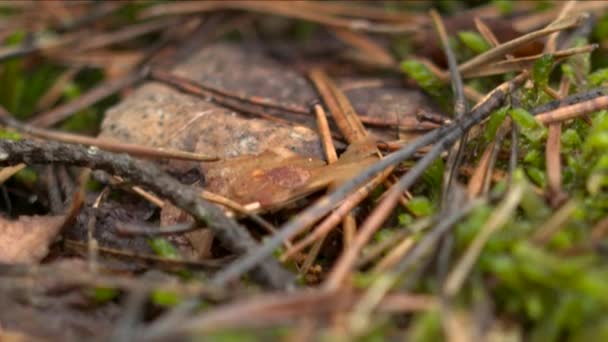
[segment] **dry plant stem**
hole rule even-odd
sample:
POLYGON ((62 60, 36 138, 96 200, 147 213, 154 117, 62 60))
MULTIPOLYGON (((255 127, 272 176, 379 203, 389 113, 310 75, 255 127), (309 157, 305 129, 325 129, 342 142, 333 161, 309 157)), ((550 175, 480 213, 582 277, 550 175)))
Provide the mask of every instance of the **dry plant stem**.
MULTIPOLYGON (((520 32, 526 32, 550 22, 554 20, 561 10, 556 5, 553 9, 537 13, 538 14, 532 13, 528 15, 515 18, 512 22, 513 27, 520 32)), ((583 12, 595 13, 602 12, 608 7, 608 2, 601 0, 594 0, 592 1, 588 0, 586 1, 579 2, 572 12, 572 14, 579 14, 583 12)))
POLYGON ((578 15, 578 16, 557 21, 540 30, 535 31, 504 43, 481 54, 474 57, 468 61, 460 65, 459 70, 463 74, 487 63, 502 57, 522 45, 541 37, 545 36, 554 32, 570 28, 578 25, 586 17, 583 15, 578 15))
POLYGON ((326 74, 320 69, 316 68, 311 71, 309 75, 311 79, 329 110, 340 131, 349 143, 352 143, 360 140, 365 137, 365 130, 357 124, 353 124, 343 107, 340 103, 334 91, 335 86, 326 74))
POLYGON ((328 13, 324 13, 323 5, 317 4, 316 10, 312 10, 308 7, 298 6, 291 3, 259 1, 249 1, 226 0, 222 1, 190 2, 176 2, 154 6, 142 12, 142 18, 163 15, 171 15, 186 14, 226 9, 236 9, 295 18, 318 23, 327 26, 379 33, 406 33, 413 32, 418 25, 417 23, 387 24, 373 23, 366 20, 358 19, 347 19, 334 16, 328 13))
POLYGON ((382 8, 378 7, 359 5, 355 3, 347 3, 340 1, 327 1, 322 3, 306 0, 308 1, 299 1, 296 3, 300 6, 308 7, 316 11, 321 10, 326 13, 330 14, 367 19, 392 22, 415 22, 420 24, 424 24, 428 22, 427 18, 420 16, 415 13, 411 13, 406 11, 389 12, 382 8))
POLYGON ((42 41, 39 40, 25 46, 14 46, 4 47, 0 48, 0 63, 10 59, 22 57, 34 53, 47 51, 67 45, 75 41, 79 38, 79 34, 70 34, 57 39, 42 41))
POLYGON ((30 124, 41 127, 50 127, 68 118, 75 113, 123 89, 138 83, 146 78, 146 71, 136 71, 123 77, 106 81, 96 86, 85 94, 75 100, 59 106, 47 112, 39 114, 29 121, 30 124))
POLYGON ((325 112, 322 106, 317 104, 314 107, 318 129, 326 158, 328 163, 335 163, 338 159, 338 158, 332 138, 331 133, 325 112))
POLYGON ((515 210, 519 204, 524 192, 524 184, 520 183, 514 185, 509 191, 502 202, 492 213, 473 241, 462 256, 457 262, 454 268, 449 274, 443 288, 444 293, 451 298, 458 293, 481 251, 493 233, 494 233, 511 219, 515 210))
MULTIPOLYGON (((331 112, 340 131, 349 143, 359 142, 365 140, 369 135, 349 100, 345 95, 325 73, 323 70, 316 68, 311 71, 310 77, 325 102, 330 106, 331 112)), ((376 150, 376 154, 379 158, 382 156, 379 150, 376 150)), ((403 196, 399 199, 403 202, 408 202, 403 196)), ((385 180, 385 186, 390 187, 390 183, 385 180)))
MULTIPOLYGON (((338 157, 336 151, 331 135, 331 133, 325 112, 320 104, 314 105, 314 108, 319 132, 323 146, 326 158, 328 164, 332 164, 338 161, 338 157)), ((321 236, 315 243, 315 244, 307 255, 300 270, 301 274, 306 274, 316 259, 320 251, 325 240, 325 236, 321 236)), ((293 246, 289 246, 288 250, 294 247, 293 246)))
MULTIPOLYGON (((353 143, 364 140, 368 134, 347 97, 344 94, 326 74, 320 69, 313 69, 310 73, 310 77, 323 99, 330 108, 332 115, 342 134, 348 142, 353 143)), ((356 229, 356 222, 354 216, 349 212, 343 218, 343 249, 349 249, 356 229)), ((319 251, 320 247, 326 235, 323 235, 312 248, 312 252, 319 251)), ((305 265, 311 264, 308 261, 305 265)), ((327 160, 331 163, 333 161, 327 160)))
MULTIPOLYGON (((551 205, 555 207, 561 203, 564 199, 565 195, 562 189, 561 164, 561 157, 560 153, 561 147, 561 123, 555 123, 549 125, 548 135, 547 140, 545 153, 546 157, 546 165, 548 184, 548 190, 551 195, 550 199, 551 205)), ((560 85, 559 95, 560 99, 566 96, 569 88, 569 83, 568 79, 564 77, 560 85)))
POLYGON ((117 31, 100 34, 96 36, 88 37, 87 40, 76 46, 76 52, 79 53, 88 50, 95 49, 122 42, 127 41, 140 36, 164 29, 177 24, 177 21, 173 19, 160 19, 157 20, 131 25, 117 31))
POLYGON ((209 97, 213 100, 217 100, 220 105, 222 100, 217 96, 230 98, 260 106, 277 109, 296 114, 310 114, 310 110, 297 104, 279 103, 270 98, 266 98, 253 96, 247 96, 236 93, 232 93, 222 89, 202 84, 157 68, 153 68, 150 72, 150 77, 154 80, 162 82, 177 88, 180 90, 200 96, 209 97))
MULTIPOLYGON (((322 317, 328 314, 339 312, 349 309, 361 296, 355 293, 338 293, 313 290, 311 291, 301 291, 289 294, 270 294, 256 296, 252 298, 239 301, 207 311, 193 317, 185 317, 176 328, 176 332, 201 333, 221 329, 242 327, 262 327, 290 321, 295 318, 310 317, 322 317)), ((380 311, 385 312, 402 313, 428 310, 434 308, 436 304, 432 297, 420 295, 400 294, 390 294, 380 304, 380 311)))
POLYGON ((380 174, 346 198, 343 203, 318 225, 314 231, 298 242, 281 257, 281 261, 285 261, 291 258, 297 253, 309 246, 317 240, 327 235, 332 229, 336 227, 345 216, 368 196, 370 192, 382 183, 389 175, 392 171, 394 167, 391 167, 380 174))
MULTIPOLYGON (((134 259, 149 266, 158 267, 167 270, 182 270, 186 268, 202 270, 212 270, 220 268, 225 264, 225 260, 219 259, 196 260, 188 259, 167 258, 158 256, 153 254, 139 253, 128 250, 124 250, 95 245, 96 253, 104 254, 127 260, 134 259)), ((64 247, 73 251, 86 252, 90 247, 87 241, 86 244, 80 241, 68 239, 64 241, 65 245, 64 247)))
POLYGON ((152 158, 166 158, 196 161, 216 161, 218 158, 185 151, 160 149, 146 146, 126 143, 99 138, 90 137, 81 135, 64 132, 48 130, 21 123, 13 118, 5 109, 0 106, 0 123, 14 128, 35 137, 67 143, 94 146, 102 150, 119 153, 125 153, 139 157, 152 158))
POLYGON ((34 265, 28 265, 0 264, 0 272, 3 276, 3 281, 6 283, 12 282, 24 284, 25 282, 34 280, 36 284, 43 286, 50 283, 61 284, 68 286, 87 286, 92 288, 101 287, 113 288, 131 291, 137 291, 147 288, 178 293, 184 296, 202 296, 215 299, 220 299, 226 295, 221 291, 205 286, 200 282, 181 283, 173 280, 169 281, 160 281, 148 278, 142 280, 136 277, 123 275, 116 273, 109 273, 101 272, 94 274, 85 269, 74 272, 74 269, 51 263, 50 264, 34 265))
MULTIPOLYGON (((462 74, 464 78, 474 78, 481 77, 504 74, 506 73, 519 71, 523 69, 531 69, 536 61, 544 55, 542 54, 535 55, 517 58, 512 58, 508 60, 493 63, 477 67, 462 74)), ((598 47, 597 43, 583 46, 571 48, 558 51, 553 54, 556 62, 560 62, 567 58, 579 54, 593 52, 598 47)))
POLYGON ((489 160, 485 174, 482 191, 482 195, 486 195, 489 191, 492 183, 492 175, 495 168, 495 165, 498 158, 498 154, 500 153, 503 141, 506 135, 513 126, 513 124, 510 118, 505 120, 505 122, 501 126, 495 138, 496 146, 492 151, 489 160))
MULTIPOLYGON (((55 142, 46 142, 42 143, 28 140, 15 141, 0 141, 0 160, 3 165, 13 165, 21 163, 32 164, 45 164, 52 163, 84 166, 94 169, 101 169, 124 178, 129 181, 142 185, 161 196, 166 198, 191 215, 199 222, 207 225, 227 248, 237 254, 241 254, 254 251, 258 244, 251 236, 246 229, 224 215, 221 209, 210 203, 200 198, 200 194, 190 187, 183 185, 162 171, 153 164, 131 158, 126 155, 122 155, 55 142)), ((283 269, 275 260, 270 259, 259 265, 257 272, 252 273, 253 277, 265 285, 275 288, 284 288, 291 285, 293 276, 283 269)))
POLYGON ((493 33, 492 31, 482 19, 478 17, 474 17, 474 21, 476 28, 480 34, 484 37, 484 39, 488 42, 494 47, 500 45, 499 41, 493 33))
MULTIPOLYGON (((551 205, 555 207, 564 199, 564 195, 561 189, 561 158, 560 153, 561 127, 561 123, 555 123, 549 125, 547 141, 545 149, 547 177, 548 181, 548 193, 551 195, 550 200, 551 205)), ((554 53, 557 48, 557 41, 561 32, 555 32, 548 37, 545 49, 545 53, 554 53)), ((556 20, 564 19, 574 8, 577 3, 577 0, 570 0, 564 4, 556 20)), ((553 95, 556 99, 560 100, 567 96, 569 88, 569 83, 568 78, 562 76, 559 93, 553 95)), ((551 234, 542 233, 546 236, 551 234)), ((547 86, 546 88, 551 89, 547 86)))
POLYGON ((601 239, 607 235, 608 233, 608 216, 605 217, 597 222, 591 230, 591 238, 593 243, 599 243, 601 239))
POLYGON ((228 267, 215 275, 212 280, 213 284, 220 285, 225 284, 250 270, 260 262, 268 258, 277 247, 286 239, 290 239, 333 209, 339 202, 346 198, 349 194, 385 169, 411 157, 420 148, 435 142, 444 136, 444 142, 439 142, 439 146, 450 140, 459 137, 467 130, 485 118, 502 103, 507 94, 522 83, 528 76, 528 72, 524 72, 512 80, 501 85, 492 92, 469 114, 451 124, 425 134, 401 149, 387 156, 371 166, 349 181, 343 184, 330 194, 323 197, 286 224, 279 228, 279 233, 267 240, 263 245, 238 259, 228 267), (446 142, 446 136, 450 138, 446 142))
POLYGON ((398 261, 402 259, 404 255, 408 253, 414 245, 414 237, 409 236, 404 239, 392 249, 375 265, 372 271, 373 273, 378 274, 385 271, 389 269, 398 263, 398 261))
MULTIPOLYGON (((452 88, 455 97, 454 102, 454 112, 453 117, 457 119, 461 118, 467 110, 467 105, 464 93, 462 78, 458 70, 458 66, 456 58, 449 44, 448 38, 445 27, 440 16, 435 10, 431 10, 430 15, 434 24, 444 50, 449 69, 452 88)), ((466 141, 467 134, 464 134, 462 138, 450 149, 443 181, 442 200, 442 208, 450 198, 452 180, 456 171, 459 167, 462 155, 462 147, 466 141)))
POLYGON ((557 109, 550 111, 538 114, 535 117, 538 122, 545 124, 549 124, 561 122, 572 119, 601 110, 608 108, 608 96, 604 95, 590 100, 567 106, 561 107, 557 109))
POLYGON ((45 110, 52 106, 56 102, 57 102, 62 95, 65 88, 68 83, 71 82, 76 75, 81 69, 81 67, 78 66, 70 68, 61 74, 55 81, 49 90, 41 97, 36 106, 36 110, 45 110))
POLYGON ((572 200, 566 203, 560 208, 533 234, 532 239, 535 243, 542 245, 547 244, 556 233, 561 230, 571 217, 573 212, 577 209, 578 203, 572 200))
POLYGON ((0 185, 10 178, 15 174, 25 168, 27 166, 23 163, 22 163, 12 166, 4 167, 0 169, 0 185))
POLYGON ((606 88, 601 87, 570 95, 565 97, 560 100, 554 100, 549 102, 545 104, 534 108, 531 111, 532 114, 537 115, 546 112, 552 111, 562 107, 575 104, 586 101, 591 100, 604 95, 608 95, 608 92, 606 88))
POLYGON ((395 61, 392 55, 383 48, 383 47, 361 33, 354 32, 349 30, 338 28, 331 29, 331 31, 337 38, 359 50, 362 52, 372 60, 381 65, 391 66, 395 65, 395 61))
POLYGON ((348 213, 344 218, 343 221, 343 239, 344 249, 350 248, 354 240, 355 235, 357 230, 357 223, 352 213, 348 213))
POLYGON ((467 186, 467 190, 469 198, 473 198, 478 197, 481 193, 485 182, 485 178, 489 176, 488 174, 490 159, 492 152, 496 147, 496 139, 490 143, 490 144, 486 146, 477 166, 474 170, 470 178, 467 186))
POLYGON ((464 217, 473 209, 484 202, 483 200, 475 200, 468 203, 462 210, 451 213, 440 221, 435 228, 428 232, 423 237, 405 257, 399 263, 392 271, 380 275, 369 287, 361 299, 356 305, 353 310, 349 320, 352 331, 357 332, 365 331, 370 321, 368 318, 377 308, 385 296, 398 280, 399 276, 403 274, 420 261, 438 242, 454 225, 464 217))

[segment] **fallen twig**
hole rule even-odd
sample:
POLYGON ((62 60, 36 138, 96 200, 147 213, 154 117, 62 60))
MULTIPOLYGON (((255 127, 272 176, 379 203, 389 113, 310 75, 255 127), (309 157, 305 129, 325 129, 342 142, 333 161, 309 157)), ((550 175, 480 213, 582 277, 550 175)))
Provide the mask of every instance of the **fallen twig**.
MULTIPOLYGON (((94 169, 102 169, 112 174, 120 176, 134 183, 140 184, 166 198, 193 216, 196 220, 210 228, 222 243, 233 252, 240 254, 254 251, 258 243, 250 236, 246 229, 224 215, 221 209, 200 198, 198 191, 182 184, 162 171, 152 163, 133 159, 128 156, 72 145, 53 142, 39 142, 28 140, 14 141, 0 140, 0 164, 7 165, 13 165, 21 163, 32 164, 44 164, 53 163, 84 166, 94 169)), ((276 288, 283 288, 291 286, 292 277, 288 272, 281 268, 275 260, 269 260, 259 266, 252 276, 263 284, 276 288)))

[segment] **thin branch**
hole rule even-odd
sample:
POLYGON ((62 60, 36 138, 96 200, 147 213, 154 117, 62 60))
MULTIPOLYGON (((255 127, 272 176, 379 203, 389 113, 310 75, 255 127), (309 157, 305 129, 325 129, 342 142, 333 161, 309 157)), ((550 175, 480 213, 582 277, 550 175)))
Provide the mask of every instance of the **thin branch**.
MULTIPOLYGON (((32 164, 46 164, 53 163, 84 166, 94 169, 101 169, 130 181, 144 186, 164 197, 193 216, 196 220, 207 225, 227 248, 236 254, 250 253, 256 250, 258 245, 245 228, 225 216, 220 208, 200 198, 200 194, 193 188, 182 184, 162 171, 152 163, 133 159, 126 155, 120 155, 108 152, 66 144, 54 142, 39 142, 27 140, 16 141, 0 140, 0 164, 7 165, 13 165, 21 163, 32 164)), ((263 284, 276 288, 284 288, 292 283, 292 276, 286 271, 274 260, 270 259, 259 265, 258 270, 251 275, 263 284)))
POLYGON ((561 107, 557 109, 550 111, 538 114, 535 117, 538 122, 545 124, 549 124, 561 122, 583 116, 584 115, 596 112, 600 110, 608 109, 608 96, 604 95, 593 99, 567 106, 561 107))
POLYGON ((365 31, 379 33, 409 33, 414 32, 419 25, 418 23, 404 23, 396 24, 392 23, 388 24, 376 23, 361 19, 347 19, 335 16, 323 11, 323 5, 318 4, 316 10, 312 10, 308 7, 299 6, 293 3, 287 3, 260 1, 251 1, 226 0, 222 1, 190 2, 175 2, 168 4, 157 5, 147 9, 140 14, 144 18, 163 15, 191 14, 192 13, 230 9, 244 10, 288 17, 314 22, 324 25, 335 27, 344 28, 356 31, 365 31))
POLYGON ((19 122, 12 117, 5 109, 0 106, 0 124, 8 126, 35 137, 67 143, 94 146, 102 150, 120 153, 126 153, 134 156, 152 158, 166 158, 197 161, 216 161, 220 158, 213 157, 191 152, 176 150, 169 150, 128 143, 119 142, 101 138, 97 138, 64 132, 43 129, 19 122))
POLYGON ((494 48, 476 56, 468 61, 460 65, 459 70, 461 73, 465 73, 489 62, 502 57, 517 48, 534 40, 552 33, 558 31, 570 28, 579 25, 586 16, 587 15, 582 14, 575 17, 569 18, 555 22, 542 29, 527 34, 502 44, 494 48))

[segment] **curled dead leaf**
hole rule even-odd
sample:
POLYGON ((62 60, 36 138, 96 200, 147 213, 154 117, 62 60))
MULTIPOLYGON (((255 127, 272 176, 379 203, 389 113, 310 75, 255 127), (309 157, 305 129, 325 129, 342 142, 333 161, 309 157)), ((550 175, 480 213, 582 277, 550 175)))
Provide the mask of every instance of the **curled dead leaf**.
POLYGON ((15 220, 9 220, 4 218, 0 218, 0 262, 7 263, 34 263, 39 261, 47 255, 49 246, 60 231, 65 221, 65 216, 22 216, 15 220))

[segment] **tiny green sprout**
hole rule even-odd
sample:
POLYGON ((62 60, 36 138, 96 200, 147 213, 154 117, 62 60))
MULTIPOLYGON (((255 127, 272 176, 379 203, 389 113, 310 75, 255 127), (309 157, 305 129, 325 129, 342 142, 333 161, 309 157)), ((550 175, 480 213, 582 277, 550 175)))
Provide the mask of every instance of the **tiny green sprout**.
POLYGON ((417 82, 422 88, 426 90, 435 89, 441 87, 441 83, 429 69, 422 63, 416 60, 406 60, 401 63, 402 68, 406 74, 417 82))
POLYGON ((608 132, 597 132, 593 134, 589 136, 589 137, 586 141, 586 147, 589 148, 604 149, 608 148, 608 132))
POLYGON ((566 148, 577 148, 581 146, 582 142, 582 141, 579 135, 575 129, 573 129, 569 128, 564 131, 561 136, 561 144, 566 148))
POLYGON ((106 303, 112 300, 118 296, 119 292, 118 290, 112 288, 106 287, 98 287, 94 289, 93 288, 92 295, 93 299, 98 303, 101 304, 106 303))
POLYGON ((0 130, 0 139, 4 139, 14 141, 18 141, 22 139, 22 137, 20 133, 11 130, 1 129, 0 130))
POLYGON ((533 142, 538 142, 546 136, 546 128, 535 119, 534 116, 527 111, 521 108, 515 108, 508 111, 513 120, 520 126, 522 134, 528 139, 533 142))
POLYGON ((38 176, 37 172, 33 169, 29 167, 27 167, 17 172, 14 176, 14 178, 20 182, 29 186, 34 186, 38 180, 38 176))
POLYGON ((447 105, 449 103, 448 94, 441 81, 428 69, 426 65, 416 60, 410 59, 402 62, 401 65, 402 70, 411 78, 417 82, 420 87, 431 95, 443 105, 447 105))
POLYGON ((543 162, 543 156, 542 156, 540 151, 536 149, 532 149, 527 152, 523 159, 525 163, 535 166, 541 166, 543 162))
POLYGON ((154 304, 163 307, 172 307, 180 303, 182 300, 181 296, 174 292, 160 290, 156 290, 151 293, 151 299, 154 304))
POLYGON ((484 137, 488 142, 494 140, 497 132, 500 126, 506 117, 509 107, 505 106, 497 110, 491 114, 490 118, 487 123, 484 132, 484 137))
POLYGON ((415 216, 420 217, 429 216, 433 211, 433 207, 430 201, 425 197, 415 197, 408 201, 407 206, 408 208, 415 216))
POLYGON ((411 327, 408 332, 406 340, 423 342, 440 341, 444 340, 441 327, 441 317, 438 311, 434 310, 417 315, 413 321, 411 327))
POLYGON ((595 71, 589 75, 589 80, 591 84, 595 86, 599 86, 603 84, 608 81, 608 68, 602 68, 595 71))
POLYGON ((414 218, 410 215, 406 213, 401 213, 403 214, 399 214, 398 217, 399 225, 403 227, 410 225, 414 220, 414 218))
POLYGON ((164 238, 153 238, 148 240, 148 244, 157 255, 164 258, 173 259, 181 259, 180 255, 174 245, 164 238))
POLYGON ((485 52, 491 48, 490 44, 479 34, 475 32, 471 31, 462 31, 457 34, 459 38, 469 49, 478 54, 485 52))
POLYGON ((512 13, 514 9, 513 0, 492 0, 492 4, 497 8, 500 13, 504 15, 508 15, 512 13))
POLYGON ((365 289, 367 288, 377 279, 378 275, 367 272, 368 273, 356 272, 358 273, 354 273, 352 280, 355 287, 361 289, 365 289))
POLYGON ((532 74, 532 77, 537 87, 541 87, 547 85, 551 71, 553 67, 554 63, 554 59, 553 55, 549 54, 545 54, 534 63, 532 74))

